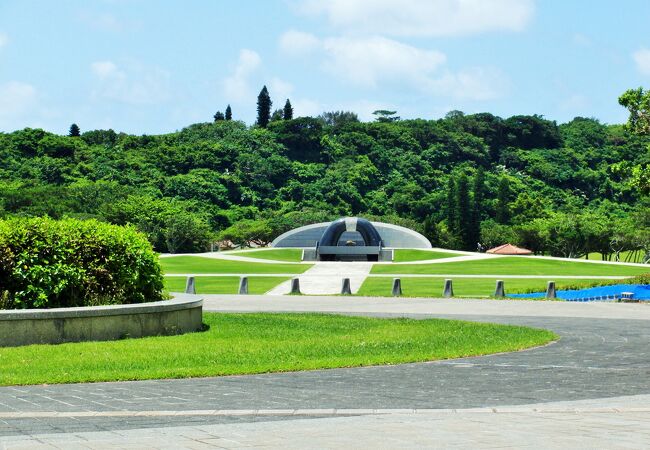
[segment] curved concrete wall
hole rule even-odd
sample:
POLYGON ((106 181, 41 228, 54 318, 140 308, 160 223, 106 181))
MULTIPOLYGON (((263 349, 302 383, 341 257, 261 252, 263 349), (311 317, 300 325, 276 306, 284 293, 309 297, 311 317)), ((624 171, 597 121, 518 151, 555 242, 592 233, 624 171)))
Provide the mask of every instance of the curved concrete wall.
POLYGON ((55 344, 67 342, 110 340, 150 336, 179 334, 202 330, 202 300, 187 296, 178 296, 172 300, 137 304, 89 307, 19 310, 0 310, 0 346, 17 346, 33 344, 55 344))
MULTIPOLYGON (((392 248, 416 248, 427 249, 432 247, 429 241, 421 234, 407 228, 391 224, 376 222, 371 222, 380 234, 385 247, 392 248)), ((325 230, 330 224, 330 222, 324 222, 305 226, 291 230, 279 236, 271 243, 271 247, 315 247, 325 230)), ((358 240, 358 233, 354 232, 346 232, 341 236, 340 240, 358 240)))

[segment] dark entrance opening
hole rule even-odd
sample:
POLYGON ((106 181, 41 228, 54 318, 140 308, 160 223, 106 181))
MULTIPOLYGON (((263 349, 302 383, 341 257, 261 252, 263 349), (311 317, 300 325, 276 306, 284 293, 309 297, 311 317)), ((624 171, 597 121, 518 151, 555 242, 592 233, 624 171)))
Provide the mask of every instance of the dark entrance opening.
POLYGON ((378 261, 381 249, 383 245, 381 237, 375 228, 369 221, 359 218, 342 218, 333 222, 327 227, 317 245, 316 249, 319 261, 334 261, 338 260, 343 261, 378 261))

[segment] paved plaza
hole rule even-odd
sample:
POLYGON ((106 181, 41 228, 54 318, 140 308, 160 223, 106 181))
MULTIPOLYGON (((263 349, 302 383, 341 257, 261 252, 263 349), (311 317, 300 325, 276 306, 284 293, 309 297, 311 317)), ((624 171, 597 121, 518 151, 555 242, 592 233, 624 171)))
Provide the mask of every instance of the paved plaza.
POLYGON ((562 339, 546 346, 515 353, 415 364, 228 377, 0 388, 0 448, 239 448, 250 447, 275 448, 437 447, 650 448, 650 305, 478 300, 456 300, 307 297, 223 296, 205 296, 205 310, 222 311, 315 311, 379 316, 444 317, 543 327, 557 332, 562 339))

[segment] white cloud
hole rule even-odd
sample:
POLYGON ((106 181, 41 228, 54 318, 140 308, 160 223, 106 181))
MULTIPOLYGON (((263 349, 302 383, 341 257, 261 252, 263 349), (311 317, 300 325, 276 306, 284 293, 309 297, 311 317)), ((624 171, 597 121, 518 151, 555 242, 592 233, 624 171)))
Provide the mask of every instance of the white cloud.
MULTIPOLYGON (((401 87, 406 86, 426 94, 464 100, 482 101, 500 98, 509 88, 509 79, 499 70, 492 67, 470 67, 453 72, 445 67, 447 56, 440 51, 422 49, 380 36, 356 38, 352 37, 337 37, 320 40, 310 34, 310 49, 319 48, 318 55, 323 57, 323 68, 337 79, 354 84, 362 88, 372 89, 388 82, 401 87)), ((284 46, 282 37, 280 47, 284 46)))
POLYGON ((289 30, 281 35, 279 43, 280 48, 283 53, 295 56, 300 56, 308 54, 318 49, 321 44, 319 39, 315 36, 309 33, 302 32, 293 30, 289 30))
POLYGON ((246 102, 254 95, 249 84, 250 77, 261 65, 261 58, 257 52, 247 49, 241 49, 238 60, 233 70, 232 74, 223 81, 223 87, 224 93, 228 100, 234 102, 246 102))
POLYGON ((27 113, 36 105, 37 93, 36 89, 31 85, 23 82, 15 81, 11 81, 0 85, 0 119, 9 118, 14 118, 17 116, 21 116, 27 113))
POLYGON ((460 70, 456 73, 449 71, 437 78, 428 80, 428 88, 434 94, 451 97, 457 99, 462 100, 483 101, 496 99, 502 96, 509 88, 509 83, 507 77, 499 70, 495 68, 483 67, 474 67, 460 70))
POLYGON ((290 99, 291 104, 294 111, 294 117, 311 116, 315 116, 319 114, 323 111, 322 106, 319 102, 307 98, 297 97, 293 97, 294 88, 292 84, 276 77, 271 80, 268 85, 269 92, 274 102, 273 109, 280 109, 284 107, 286 99, 290 99))
POLYGON ((157 104, 165 102, 171 97, 170 78, 169 73, 163 69, 143 65, 134 61, 129 61, 122 68, 112 61, 97 61, 92 63, 90 67, 97 80, 97 84, 91 95, 96 99, 107 99, 134 105, 157 104))
POLYGON ((352 0, 303 0, 298 6, 299 11, 312 15, 324 15, 331 24, 339 28, 355 32, 376 33, 399 36, 445 36, 466 35, 498 30, 513 31, 522 31, 530 21, 535 9, 534 0, 352 0))
POLYGON ((338 77, 346 78, 354 83, 365 86, 374 87, 382 80, 394 80, 418 83, 424 80, 439 68, 447 59, 441 51, 423 50, 392 40, 381 37, 371 37, 362 39, 342 38, 331 38, 323 40, 323 47, 326 53, 325 68, 338 77))
POLYGON ((633 53, 633 58, 637 66, 637 68, 642 74, 646 75, 650 75, 650 49, 642 48, 633 53))
POLYGON ((0 32, 0 48, 4 47, 8 42, 9 40, 8 36, 4 33, 0 32))
POLYGON ((98 61, 91 64, 91 68, 92 72, 100 78, 104 79, 114 77, 125 78, 126 75, 122 72, 118 70, 116 64, 111 61, 98 61))
POLYGON ((36 88, 30 84, 18 81, 11 81, 0 84, 0 130, 11 131, 28 126, 43 126, 42 121, 47 112, 39 108, 38 99, 38 93, 36 88))
POLYGON ((314 117, 322 113, 324 109, 322 105, 318 102, 313 100, 302 98, 298 98, 291 101, 292 106, 294 113, 294 118, 308 116, 314 117))
POLYGON ((278 99, 274 103, 275 108, 281 108, 286 100, 286 99, 290 97, 293 91, 293 85, 290 83, 276 77, 271 80, 268 86, 269 92, 272 98, 278 99))

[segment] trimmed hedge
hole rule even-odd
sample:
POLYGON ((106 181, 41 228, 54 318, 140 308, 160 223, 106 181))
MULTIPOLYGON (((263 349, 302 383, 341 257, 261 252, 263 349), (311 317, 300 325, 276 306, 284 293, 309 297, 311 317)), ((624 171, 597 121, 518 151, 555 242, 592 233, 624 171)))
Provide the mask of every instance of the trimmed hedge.
POLYGON ((55 220, 47 218, 12 218, 0 221, 0 308, 7 309, 70 307, 112 304, 138 303, 163 299, 163 278, 157 256, 145 236, 130 226, 124 227, 91 220, 85 221, 73 219, 55 220))

